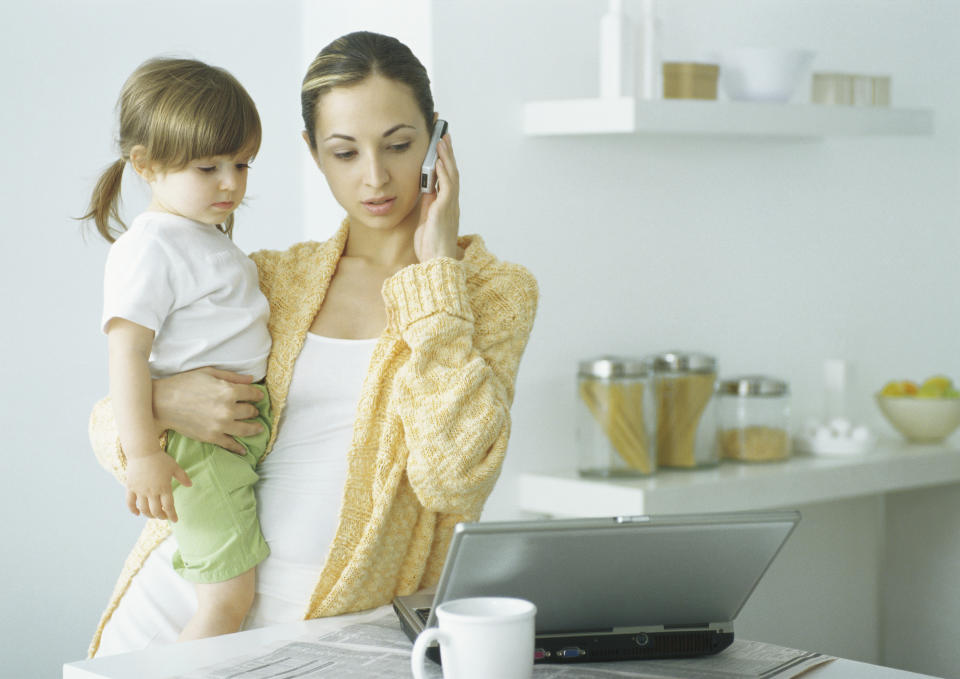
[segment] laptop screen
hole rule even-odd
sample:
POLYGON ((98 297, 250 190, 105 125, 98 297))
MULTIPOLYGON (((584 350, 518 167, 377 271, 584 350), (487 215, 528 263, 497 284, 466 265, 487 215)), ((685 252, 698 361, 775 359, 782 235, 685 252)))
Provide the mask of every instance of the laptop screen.
POLYGON ((455 533, 435 601, 486 595, 513 596, 532 600, 537 606, 537 634, 569 632, 573 623, 581 631, 643 626, 686 627, 733 621, 799 519, 799 513, 789 511, 587 519, 496 522, 460 524, 455 533))

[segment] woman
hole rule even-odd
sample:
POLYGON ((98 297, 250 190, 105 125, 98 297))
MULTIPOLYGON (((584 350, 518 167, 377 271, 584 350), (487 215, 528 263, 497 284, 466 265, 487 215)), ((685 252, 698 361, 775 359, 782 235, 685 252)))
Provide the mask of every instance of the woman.
MULTIPOLYGON (((395 39, 371 33, 352 33, 329 44, 313 61, 303 81, 302 106, 307 147, 347 215, 338 233, 325 243, 301 243, 284 252, 255 252, 261 287, 270 302, 273 345, 266 381, 274 403, 274 434, 259 470, 258 499, 262 529, 272 553, 257 569, 257 597, 245 627, 340 614, 374 607, 437 582, 454 524, 476 519, 499 474, 510 430, 509 412, 518 364, 532 326, 537 300, 536 282, 524 268, 496 260, 477 236, 457 237, 459 178, 449 136, 438 145, 437 194, 419 194, 420 167, 436 117, 426 71, 409 50, 395 39)), ((104 655, 168 641, 195 604, 173 576, 165 555, 174 548, 165 523, 150 521, 128 560, 89 652, 104 655)), ((241 377, 217 371, 184 374, 154 384, 159 430, 172 429, 237 451, 229 435, 249 435, 258 426, 236 421, 251 416, 252 393, 241 377)), ((118 448, 108 401, 103 401, 92 414, 91 437, 102 464, 122 477, 123 457, 118 448)))

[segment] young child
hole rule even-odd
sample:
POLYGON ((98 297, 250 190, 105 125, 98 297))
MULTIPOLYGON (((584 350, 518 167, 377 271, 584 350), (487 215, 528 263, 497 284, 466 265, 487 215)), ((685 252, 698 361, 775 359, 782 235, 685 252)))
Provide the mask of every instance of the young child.
POLYGON ((255 105, 245 89, 228 72, 194 60, 159 58, 144 62, 126 81, 118 101, 120 158, 101 175, 86 216, 112 245, 106 263, 102 328, 108 336, 110 389, 122 450, 126 459, 127 504, 132 513, 170 520, 178 546, 173 567, 197 588, 198 610, 180 635, 180 641, 238 631, 254 598, 255 567, 269 552, 259 528, 253 485, 259 477, 255 470, 269 437, 270 409, 267 391, 256 405, 265 430, 255 437, 239 439, 247 451, 244 457, 169 431, 165 451, 153 417, 151 380, 208 365, 250 375, 256 383, 264 378, 271 341, 267 326, 269 305, 259 289, 256 265, 231 241, 233 212, 244 198, 249 164, 261 145, 261 124, 255 105), (125 229, 118 213, 121 179, 127 162, 152 190, 150 206, 125 229))

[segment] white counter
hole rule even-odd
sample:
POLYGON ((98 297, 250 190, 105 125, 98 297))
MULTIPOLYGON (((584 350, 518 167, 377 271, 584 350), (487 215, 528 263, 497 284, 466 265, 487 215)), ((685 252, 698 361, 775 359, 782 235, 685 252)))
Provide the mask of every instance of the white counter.
MULTIPOLYGON (((62 679, 164 679, 240 657, 266 652, 279 642, 288 642, 301 639, 311 640, 352 623, 374 622, 390 610, 389 605, 373 611, 332 618, 318 619, 263 628, 185 643, 156 647, 142 651, 96 659, 66 663, 63 667, 62 679)), ((840 658, 809 671, 803 676, 812 679, 931 679, 935 678, 840 658)), ((403 646, 406 642, 397 623, 394 634, 403 646)), ((403 671, 395 676, 409 676, 405 670, 409 662, 404 655, 402 661, 403 671)), ((539 676, 555 666, 543 666, 533 673, 539 676)), ((371 662, 384 655, 371 651, 371 662)), ((440 675, 436 669, 431 669, 430 677, 440 675)), ((382 642, 384 637, 378 637, 373 643, 382 642)), ((617 669, 617 663, 613 663, 610 669, 617 669)))
POLYGON ((726 463, 703 470, 662 470, 647 479, 582 479, 574 470, 521 475, 517 505, 526 512, 556 517, 686 513, 784 508, 801 510, 801 522, 738 617, 735 626, 746 638, 820 651, 824 653, 946 677, 960 676, 960 645, 956 645, 956 621, 960 619, 960 445, 918 445, 887 439, 871 452, 846 456, 796 456, 782 463, 726 463))
POLYGON ((607 479, 581 478, 575 470, 521 475, 519 482, 519 505, 522 510, 554 516, 607 516, 621 514, 656 514, 747 510, 812 504, 960 482, 960 447, 949 445, 916 445, 885 439, 872 452, 854 455, 832 456, 798 455, 784 462, 758 463, 725 462, 716 467, 699 470, 664 469, 649 478, 627 479, 615 478, 607 479))

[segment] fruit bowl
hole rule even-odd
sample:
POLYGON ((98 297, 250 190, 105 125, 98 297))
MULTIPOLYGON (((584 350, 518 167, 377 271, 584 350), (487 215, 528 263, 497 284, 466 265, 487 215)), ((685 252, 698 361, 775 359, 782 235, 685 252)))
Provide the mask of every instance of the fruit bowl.
POLYGON ((952 398, 920 398, 912 396, 888 396, 878 393, 876 399, 879 409, 894 428, 910 441, 926 443, 934 443, 942 441, 960 426, 960 399, 952 398))

